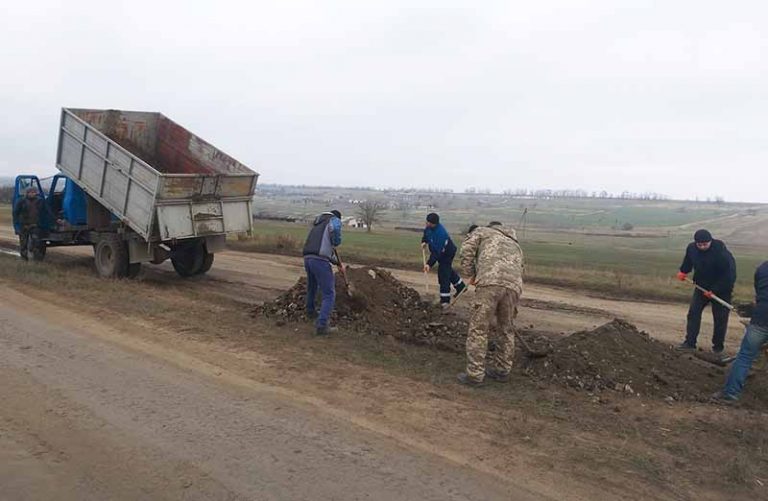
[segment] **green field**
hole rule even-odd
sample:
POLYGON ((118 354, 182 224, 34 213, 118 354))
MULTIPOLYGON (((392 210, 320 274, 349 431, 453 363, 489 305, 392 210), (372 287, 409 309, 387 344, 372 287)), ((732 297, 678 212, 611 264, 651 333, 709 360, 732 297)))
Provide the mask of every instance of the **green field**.
MULTIPOLYGON (((684 300, 689 296, 689 289, 672 278, 680 265, 687 239, 682 237, 656 238, 631 238, 608 236, 589 236, 577 234, 564 238, 562 234, 550 234, 540 231, 528 233, 530 239, 520 238, 526 257, 526 280, 533 282, 574 287, 615 297, 684 300)), ((343 232, 342 256, 353 262, 421 269, 420 233, 385 228, 369 233, 364 230, 347 228, 343 232)), ((247 251, 274 252, 298 256, 308 229, 305 223, 291 223, 256 220, 253 238, 230 241, 230 246, 234 249, 247 251)), ((737 286, 737 297, 744 302, 752 298, 752 270, 766 258, 754 249, 731 246, 740 270, 737 286)), ((458 242, 461 235, 453 235, 458 242)))
MULTIPOLYGON (((417 269, 421 267, 420 233, 397 228, 421 229, 426 212, 437 210, 457 243, 461 242, 463 230, 472 222, 484 224, 491 220, 500 220, 517 228, 519 239, 526 255, 526 281, 565 286, 615 297, 672 300, 686 300, 691 290, 673 279, 682 259, 684 250, 696 228, 706 227, 725 241, 737 259, 738 273, 736 296, 739 301, 752 300, 752 277, 754 268, 768 257, 768 207, 757 205, 733 204, 713 204, 689 202, 579 199, 575 200, 510 200, 499 196, 431 195, 430 203, 436 203, 444 208, 430 209, 417 207, 388 209, 382 213, 381 222, 370 233, 363 229, 345 227, 341 255, 351 262, 417 269), (634 228, 627 232, 616 228, 629 221, 634 228), (525 219, 521 218, 522 206, 528 209, 525 219)), ((348 217, 355 215, 356 208, 349 200, 362 199, 368 192, 344 189, 342 194, 321 192, 258 195, 253 202, 256 213, 301 219, 295 222, 255 220, 254 236, 230 239, 229 246, 236 250, 280 253, 298 256, 313 215, 336 206, 348 217)), ((10 225, 10 206, 3 206, 0 212, 0 223, 10 225)), ((397 195, 389 195, 389 205, 396 205, 397 195)), ((425 203, 425 200, 415 199, 412 204, 425 203)))

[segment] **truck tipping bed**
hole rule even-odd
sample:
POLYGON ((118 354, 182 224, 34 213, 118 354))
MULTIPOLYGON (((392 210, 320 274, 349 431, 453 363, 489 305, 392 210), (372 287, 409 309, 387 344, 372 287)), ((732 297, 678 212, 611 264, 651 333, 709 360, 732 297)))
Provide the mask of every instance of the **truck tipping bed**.
POLYGON ((115 110, 71 109, 62 109, 57 158, 57 167, 100 203, 147 241, 163 241, 199 237, 252 230, 251 200, 255 190, 258 174, 160 113, 115 110))

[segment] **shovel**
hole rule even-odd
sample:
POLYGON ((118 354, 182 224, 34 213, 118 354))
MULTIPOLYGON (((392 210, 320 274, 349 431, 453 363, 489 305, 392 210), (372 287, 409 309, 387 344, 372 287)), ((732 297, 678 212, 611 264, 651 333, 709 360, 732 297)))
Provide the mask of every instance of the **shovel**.
MULTIPOLYGON (((429 287, 428 283, 429 279, 428 272, 424 271, 424 277, 425 293, 429 294, 429 287)), ((422 246, 421 251, 422 249, 423 267, 426 267, 427 261, 425 248, 422 246)))
POLYGON ((520 342, 527 354, 526 356, 530 358, 542 358, 548 356, 552 349, 550 348, 542 350, 536 350, 531 347, 527 342, 520 334, 516 332, 515 335, 516 340, 520 342))
POLYGON ((337 261, 337 265, 344 281, 348 297, 353 297, 354 292, 353 285, 349 282, 348 277, 346 272, 346 268, 343 263, 337 250, 334 248, 333 252, 337 261))
MULTIPOLYGON (((720 304, 731 311, 736 313, 738 316, 738 312, 736 311, 734 306, 713 294, 711 298, 713 300, 720 304)), ((694 285, 694 287, 702 292, 709 292, 708 290, 702 287, 694 282, 690 278, 686 277, 685 280, 687 282, 694 285)))

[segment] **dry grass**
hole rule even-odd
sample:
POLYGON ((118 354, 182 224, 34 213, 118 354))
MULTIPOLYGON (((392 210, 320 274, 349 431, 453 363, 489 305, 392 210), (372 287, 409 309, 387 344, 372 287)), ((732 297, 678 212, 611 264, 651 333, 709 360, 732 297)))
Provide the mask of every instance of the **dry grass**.
POLYGON ((282 234, 273 234, 255 235, 249 238, 240 238, 228 241, 228 247, 234 250, 246 252, 272 253, 276 254, 299 255, 301 250, 302 242, 294 235, 280 233, 282 234))
POLYGON ((0 225, 7 226, 11 227, 12 221, 12 209, 11 205, 5 204, 0 204, 0 225))

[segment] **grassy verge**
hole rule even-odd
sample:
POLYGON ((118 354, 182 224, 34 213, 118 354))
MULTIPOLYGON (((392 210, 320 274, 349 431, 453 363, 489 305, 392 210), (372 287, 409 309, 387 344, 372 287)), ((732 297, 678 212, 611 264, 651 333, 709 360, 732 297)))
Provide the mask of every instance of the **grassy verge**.
MULTIPOLYGON (((549 234, 537 232, 528 240, 521 239, 527 265, 525 280, 529 282, 574 288, 620 299, 637 299, 685 302, 690 298, 690 289, 677 283, 673 277, 679 266, 686 242, 651 239, 637 241, 620 237, 549 234)), ((347 261, 358 263, 409 269, 419 269, 421 265, 420 234, 408 231, 384 229, 369 233, 363 230, 345 229, 341 251, 347 261)), ((303 224, 257 221, 253 237, 230 241, 228 245, 235 250, 300 256, 307 229, 303 224)), ((738 260, 739 276, 735 292, 735 299, 742 302, 752 301, 752 271, 764 258, 751 250, 737 248, 733 251, 738 260)))

